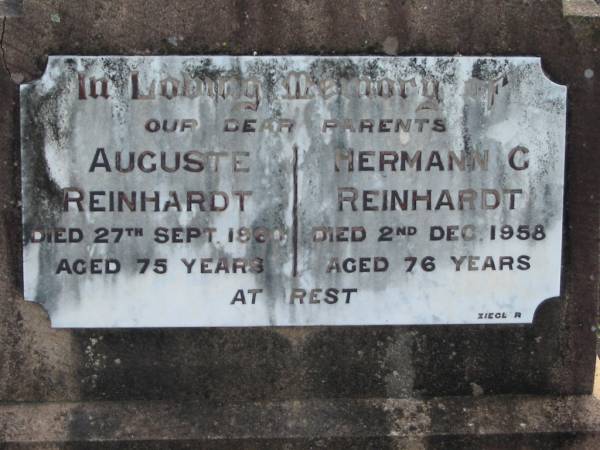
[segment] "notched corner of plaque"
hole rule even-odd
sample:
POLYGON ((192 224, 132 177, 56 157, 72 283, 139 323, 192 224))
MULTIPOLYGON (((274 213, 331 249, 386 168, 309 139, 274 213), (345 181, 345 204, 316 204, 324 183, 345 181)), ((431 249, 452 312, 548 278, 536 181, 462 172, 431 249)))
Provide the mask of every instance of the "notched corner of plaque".
POLYGON ((22 301, 35 306, 33 309, 44 315, 52 328, 56 328, 52 323, 52 308, 50 308, 52 302, 48 301, 47 297, 44 298, 44 291, 40 292, 38 285, 39 280, 38 275, 35 271, 31 271, 31 267, 27 268, 27 263, 25 259, 23 261, 23 269, 21 283, 21 291, 22 301))
POLYGON ((20 100, 21 106, 22 108, 24 97, 30 89, 32 89, 35 85, 41 78, 37 78, 26 81, 25 81, 19 84, 20 100))
MULTIPOLYGON (((33 89, 39 84, 46 80, 51 78, 50 69, 55 65, 57 61, 64 59, 64 56, 54 55, 47 55, 46 62, 42 72, 41 72, 37 78, 32 78, 19 84, 20 91, 21 95, 25 94, 28 90, 33 89)), ((22 102, 22 96, 21 99, 22 102)))
POLYGON ((546 316, 553 313, 555 308, 559 306, 561 298, 560 294, 558 295, 546 298, 539 302, 535 309, 532 317, 531 324, 535 324, 541 320, 546 316))
POLYGON ((26 303, 30 304, 35 311, 38 316, 44 316, 44 318, 48 323, 51 328, 57 328, 57 326, 53 323, 51 311, 46 305, 45 303, 34 300, 30 300, 31 297, 24 292, 23 295, 23 299, 26 303))
POLYGON ((539 74, 542 79, 547 83, 561 90, 565 93, 567 89, 567 85, 561 84, 558 82, 553 80, 551 76, 545 69, 543 65, 541 57, 536 57, 532 59, 534 59, 536 68, 539 70, 539 74))

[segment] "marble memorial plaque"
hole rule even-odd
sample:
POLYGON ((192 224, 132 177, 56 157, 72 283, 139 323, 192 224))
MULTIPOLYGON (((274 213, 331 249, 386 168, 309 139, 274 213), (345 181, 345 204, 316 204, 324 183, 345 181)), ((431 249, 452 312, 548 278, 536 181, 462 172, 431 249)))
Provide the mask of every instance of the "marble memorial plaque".
POLYGON ((45 307, 54 327, 144 327, 518 323, 530 323, 540 302, 560 295, 566 104, 566 88, 547 79, 535 57, 242 57, 220 56, 104 57, 53 56, 42 78, 21 88, 21 128, 24 297, 45 307))

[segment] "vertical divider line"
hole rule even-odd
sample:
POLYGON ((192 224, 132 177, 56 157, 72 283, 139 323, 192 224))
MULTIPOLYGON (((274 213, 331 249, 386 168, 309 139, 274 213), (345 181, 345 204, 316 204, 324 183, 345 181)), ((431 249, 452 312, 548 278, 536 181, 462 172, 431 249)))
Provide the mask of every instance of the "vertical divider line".
POLYGON ((295 143, 292 148, 293 148, 293 206, 292 210, 293 216, 292 228, 293 242, 293 261, 292 276, 295 278, 298 274, 298 147, 295 143))

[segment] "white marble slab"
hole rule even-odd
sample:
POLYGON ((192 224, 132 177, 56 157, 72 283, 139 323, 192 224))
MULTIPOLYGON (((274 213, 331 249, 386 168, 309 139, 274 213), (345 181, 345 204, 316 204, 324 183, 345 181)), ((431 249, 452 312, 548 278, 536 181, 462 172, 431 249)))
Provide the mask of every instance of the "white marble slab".
POLYGON ((222 56, 104 57, 54 56, 41 79, 21 87, 24 297, 45 306, 54 327, 147 327, 511 323, 530 323, 540 302, 560 295, 566 101, 566 88, 547 79, 537 57, 238 57, 222 56))

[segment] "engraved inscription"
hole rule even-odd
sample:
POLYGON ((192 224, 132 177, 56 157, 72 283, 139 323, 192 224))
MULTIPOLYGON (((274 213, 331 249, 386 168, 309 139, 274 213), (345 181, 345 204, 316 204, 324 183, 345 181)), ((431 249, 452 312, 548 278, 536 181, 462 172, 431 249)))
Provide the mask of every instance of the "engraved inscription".
POLYGON ((537 58, 445 57, 234 57, 226 56, 105 57, 51 56, 44 78, 21 87, 21 111, 24 244, 24 298, 44 305, 55 327, 341 325, 531 322, 540 302, 560 294, 566 88, 547 80, 537 58))

